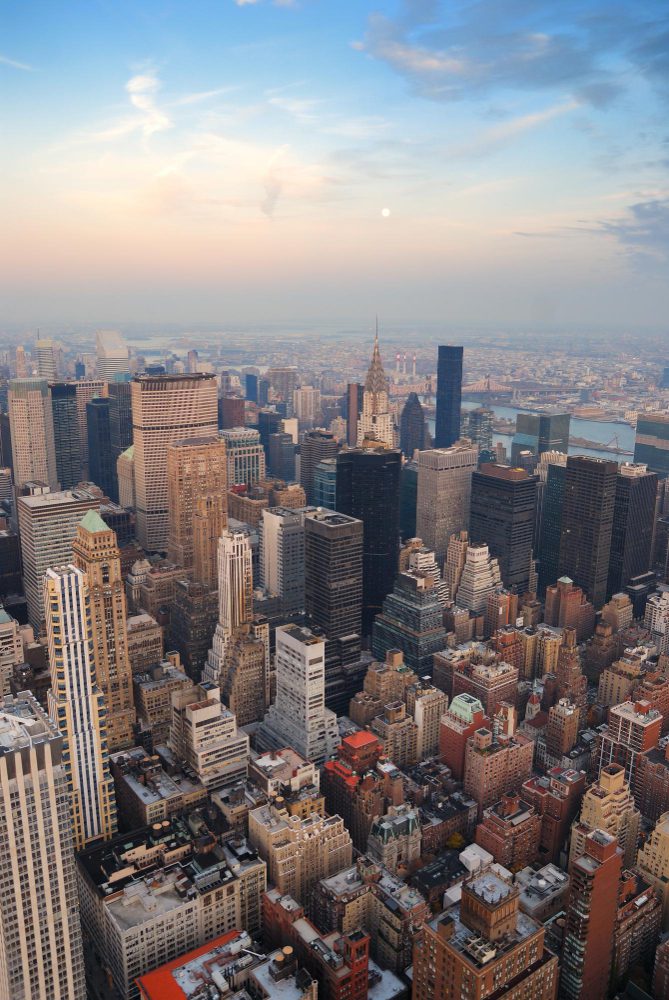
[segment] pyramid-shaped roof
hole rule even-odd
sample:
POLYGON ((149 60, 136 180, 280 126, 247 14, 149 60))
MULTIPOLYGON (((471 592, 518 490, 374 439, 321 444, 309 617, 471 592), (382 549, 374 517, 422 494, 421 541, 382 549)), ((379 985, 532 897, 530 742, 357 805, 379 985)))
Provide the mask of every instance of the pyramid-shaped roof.
POLYGON ((379 350, 378 331, 375 335, 372 359, 366 378, 365 391, 375 393, 388 393, 388 386, 379 350))
POLYGON ((104 522, 97 510, 91 509, 85 514, 80 523, 80 526, 86 530, 92 533, 106 532, 110 530, 108 525, 104 522))

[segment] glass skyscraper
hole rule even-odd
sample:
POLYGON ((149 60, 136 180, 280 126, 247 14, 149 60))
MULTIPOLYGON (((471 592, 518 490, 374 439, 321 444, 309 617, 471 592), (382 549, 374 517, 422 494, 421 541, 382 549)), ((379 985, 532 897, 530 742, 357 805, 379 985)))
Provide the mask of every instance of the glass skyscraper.
POLYGON ((435 440, 434 445, 438 449, 452 446, 460 438, 460 423, 463 353, 463 346, 439 345, 438 352, 435 440))

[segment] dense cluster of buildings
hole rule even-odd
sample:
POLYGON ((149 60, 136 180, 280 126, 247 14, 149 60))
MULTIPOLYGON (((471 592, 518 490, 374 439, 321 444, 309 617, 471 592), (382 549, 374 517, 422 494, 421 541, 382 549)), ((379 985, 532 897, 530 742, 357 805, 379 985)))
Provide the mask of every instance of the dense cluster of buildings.
POLYGON ((401 408, 384 371, 377 334, 365 384, 323 379, 311 386, 292 365, 217 372, 196 356, 157 366, 131 355, 119 335, 101 332, 95 358, 78 359, 71 379, 68 360, 49 339, 14 354, 0 406, 0 884, 0 996, 9 1000, 262 1000, 385 1000, 669 997, 669 442, 667 414, 640 415, 634 463, 569 454, 569 415, 543 412, 519 418, 509 465, 493 442, 488 410, 461 411, 463 348, 438 348, 434 436, 406 365, 394 377, 408 389, 401 408))

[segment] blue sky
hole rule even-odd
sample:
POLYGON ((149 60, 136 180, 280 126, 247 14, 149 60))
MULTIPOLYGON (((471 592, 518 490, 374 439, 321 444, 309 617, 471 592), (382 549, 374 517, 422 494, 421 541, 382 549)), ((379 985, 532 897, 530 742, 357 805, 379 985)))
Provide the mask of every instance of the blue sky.
POLYGON ((8 324, 127 322, 355 322, 379 311, 391 321, 459 327, 661 328, 669 305, 669 9, 666 2, 572 2, 394 0, 383 3, 318 0, 31 2, 5 4, 0 35, 0 81, 4 122, 3 211, 2 312, 8 324))

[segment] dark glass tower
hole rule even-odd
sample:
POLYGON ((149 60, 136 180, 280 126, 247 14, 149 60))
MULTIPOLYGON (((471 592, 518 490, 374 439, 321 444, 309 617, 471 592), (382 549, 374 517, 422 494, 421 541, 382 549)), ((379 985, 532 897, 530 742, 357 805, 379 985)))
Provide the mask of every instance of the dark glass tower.
POLYGON ((539 592, 543 595, 547 587, 555 584, 559 576, 560 549, 566 470, 565 466, 551 464, 548 469, 543 501, 540 533, 536 550, 539 561, 539 592))
POLYGON ((669 415, 660 413, 653 413, 649 414, 639 414, 637 422, 634 456, 634 462, 646 464, 649 470, 656 473, 662 478, 669 477, 669 415))
POLYGON ((363 635, 370 635, 374 617, 381 609, 383 601, 392 588, 397 569, 399 541, 399 495, 401 456, 400 450, 380 448, 358 448, 340 453, 337 458, 337 510, 363 521, 363 579, 362 624, 363 635))
POLYGON ((560 549, 559 576, 567 576, 583 589, 596 608, 601 607, 606 598, 618 468, 617 462, 585 456, 574 456, 567 459, 560 549))
POLYGON ((412 458, 415 450, 423 450, 428 446, 426 438, 427 428, 423 408, 416 393, 412 391, 408 396, 402 411, 400 419, 400 448, 408 460, 412 458))
POLYGON ((245 395, 247 400, 252 402, 257 403, 258 399, 258 376, 254 374, 245 374, 245 395))
POLYGON ((408 461, 403 464, 400 477, 400 532, 402 541, 416 537, 417 501, 418 483, 418 463, 413 461, 408 461))
POLYGON ((89 454, 89 475, 91 480, 104 491, 107 496, 118 503, 117 481, 115 464, 112 453, 110 427, 110 403, 108 398, 95 397, 86 404, 86 414, 89 454))
POLYGON ((272 475, 288 483, 295 481, 295 457, 296 447, 290 434, 282 432, 269 435, 269 453, 268 468, 272 475))
POLYGON ((305 542, 305 607, 313 622, 323 629, 329 639, 338 639, 360 634, 361 626, 362 576, 363 568, 363 525, 361 521, 335 511, 316 510, 306 513, 304 520, 305 542))
POLYGON ((258 429, 260 436, 260 440, 263 446, 268 464, 270 460, 269 447, 269 439, 271 434, 275 434, 281 432, 282 415, 274 409, 263 409, 258 412, 258 429))
POLYGON ((537 493, 537 477, 530 475, 524 470, 485 462, 472 476, 470 519, 470 539, 473 544, 488 544, 491 556, 498 558, 503 584, 519 594, 528 592, 533 548, 537 493))
POLYGON ((652 550, 658 478, 656 474, 647 471, 644 465, 622 465, 617 477, 608 579, 608 595, 619 592, 633 579, 648 572, 652 562, 652 550))
POLYGON ((51 394, 57 475, 61 490, 70 489, 82 480, 82 458, 80 442, 75 383, 53 383, 49 386, 51 394))
POLYGON ((331 432, 321 429, 316 429, 303 434, 300 446, 300 482, 305 491, 307 504, 312 505, 316 503, 316 499, 314 491, 314 473, 318 463, 328 458, 336 457, 338 450, 338 444, 331 432))
POLYGON ((118 458, 133 442, 131 395, 131 387, 130 378, 111 382, 108 387, 109 402, 110 437, 113 462, 115 467, 118 458))
POLYGON ((460 437, 460 421, 463 359, 463 346, 440 345, 438 351, 435 439, 434 444, 435 448, 443 448, 452 446, 460 437))
POLYGON ((511 461, 515 464, 521 451, 530 451, 537 457, 548 451, 559 451, 567 455, 569 449, 570 421, 570 413, 544 413, 540 414, 524 413, 518 413, 516 419, 516 430, 512 443, 511 461))
POLYGON ((358 383, 351 383, 347 384, 346 400, 347 442, 350 447, 355 447, 357 443, 357 438, 358 420, 362 409, 362 405, 364 386, 358 383))

